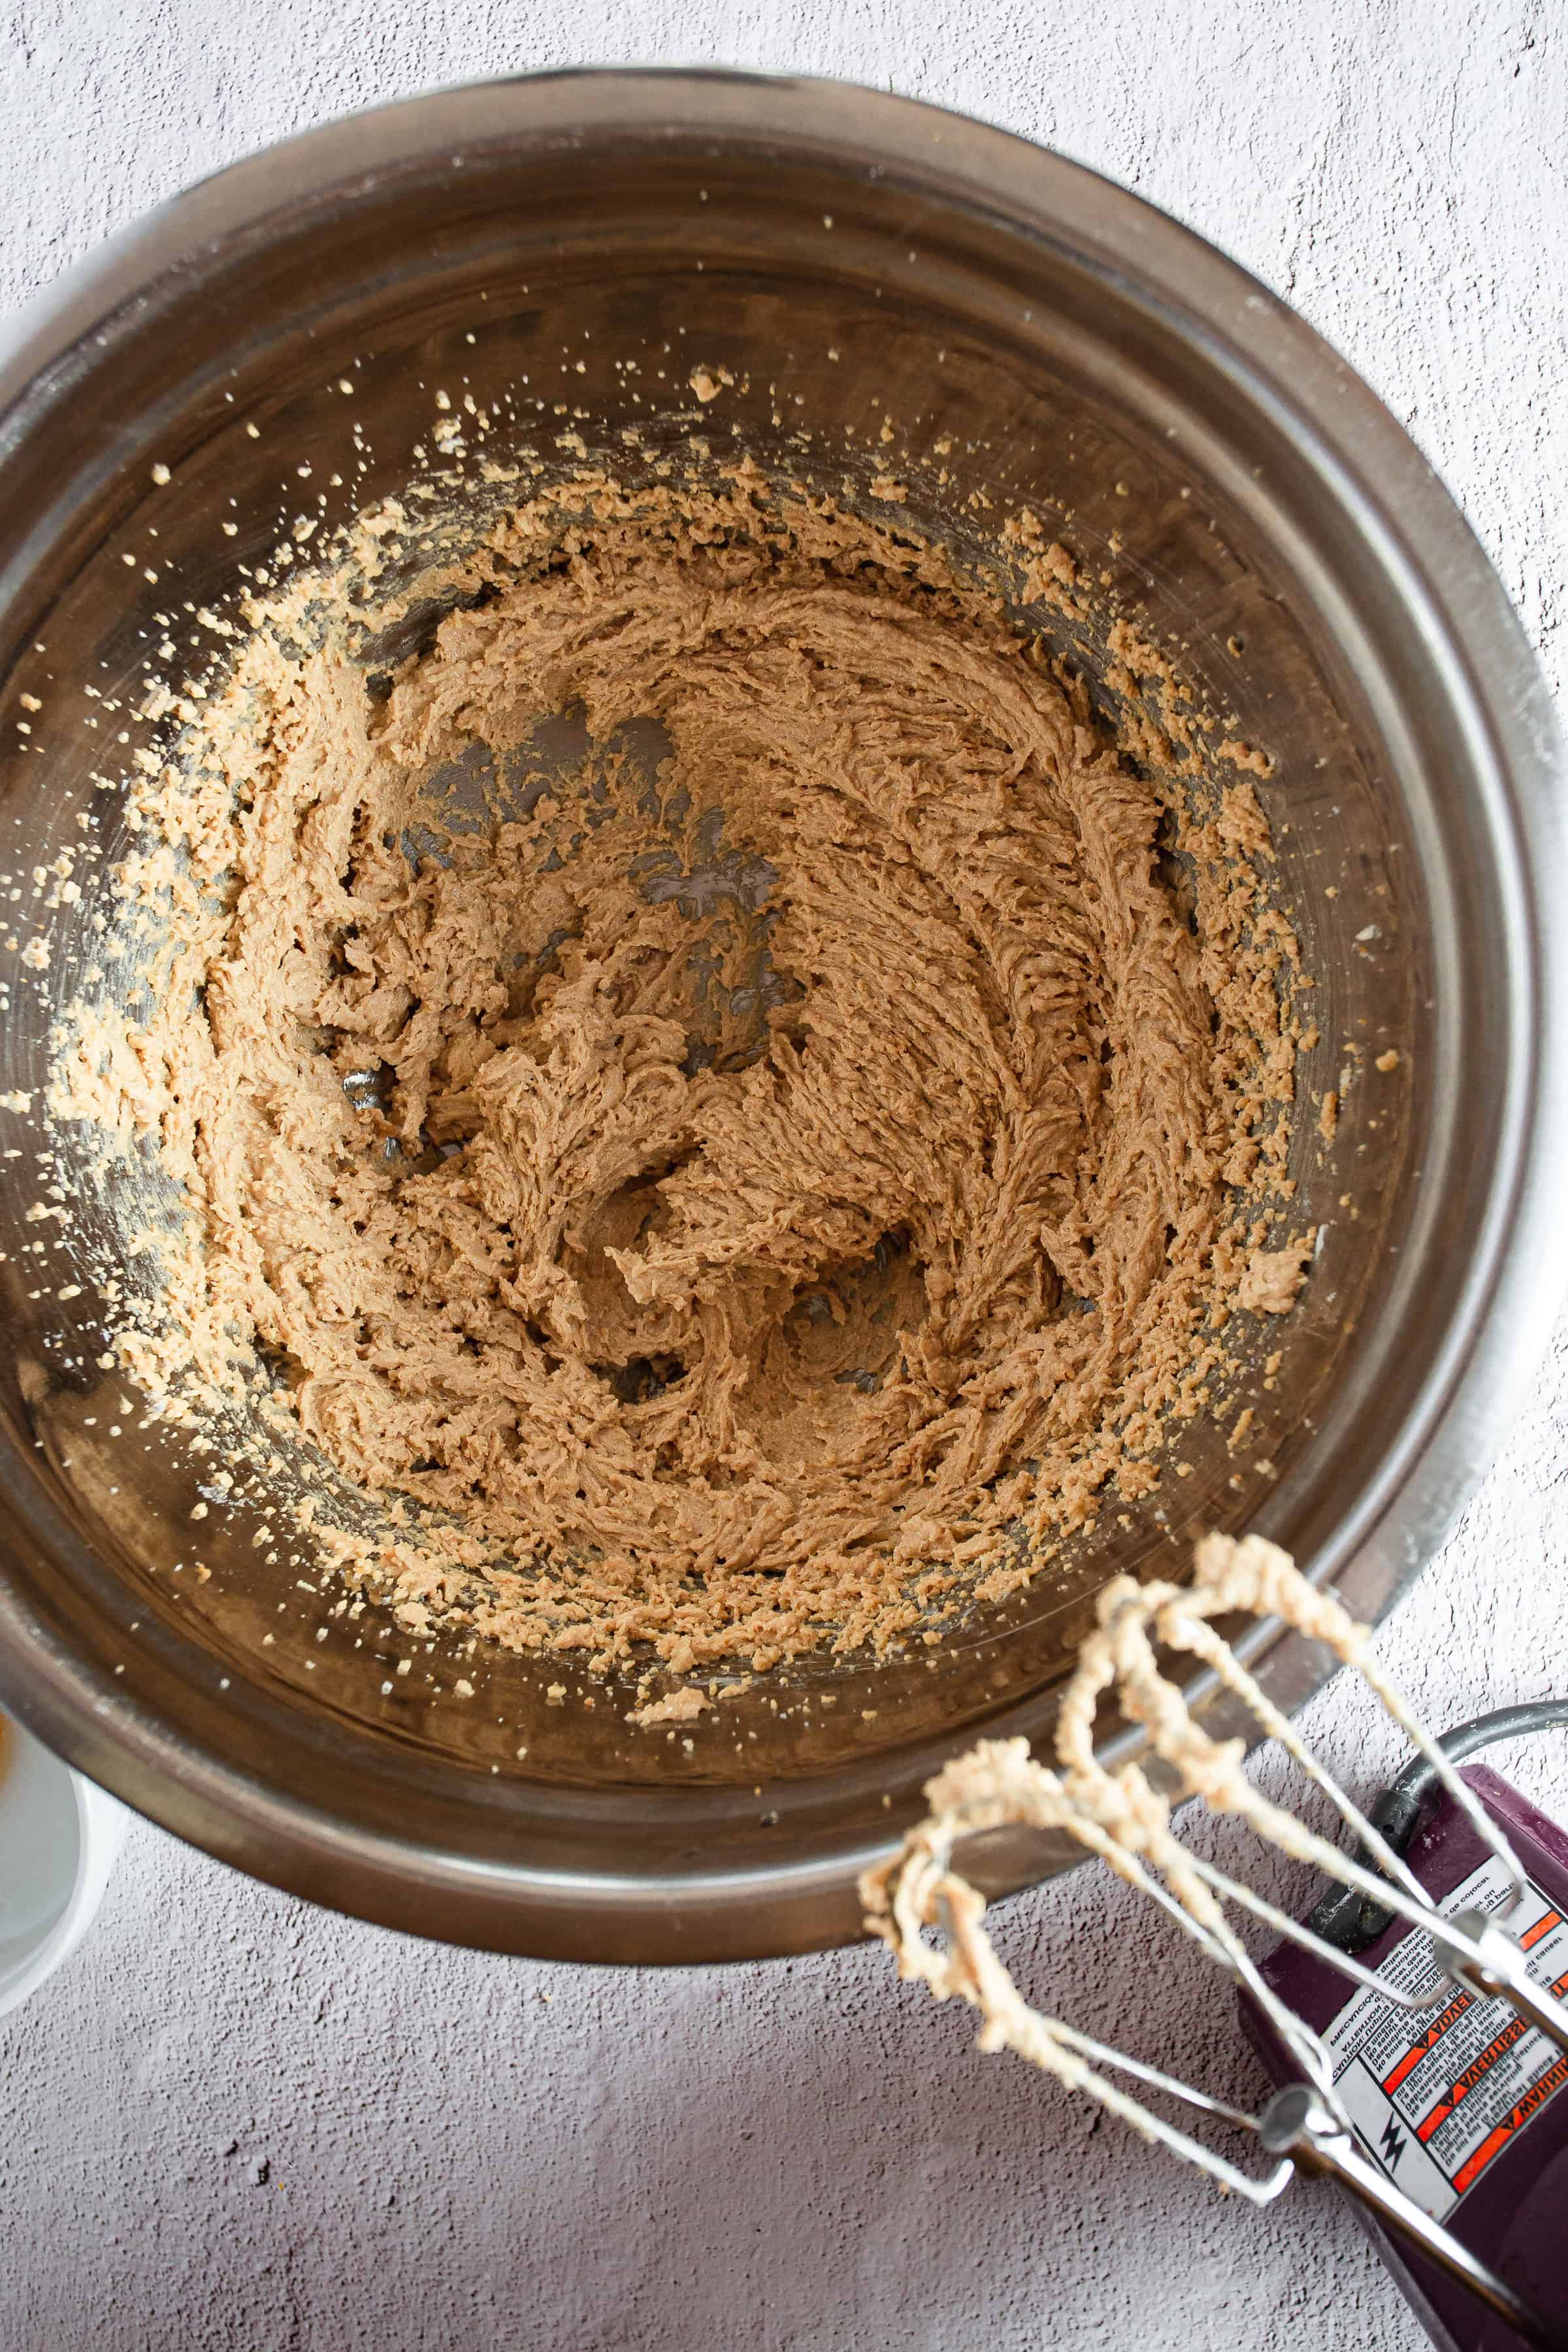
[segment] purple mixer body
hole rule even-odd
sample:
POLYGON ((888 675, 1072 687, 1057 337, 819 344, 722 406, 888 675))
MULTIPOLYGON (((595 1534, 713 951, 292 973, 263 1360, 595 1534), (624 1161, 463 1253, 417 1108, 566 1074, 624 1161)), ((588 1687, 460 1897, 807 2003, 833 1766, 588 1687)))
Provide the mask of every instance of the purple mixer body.
MULTIPOLYGON (((1262 1966, 1265 1980, 1334 2051, 1337 2086, 1369 2157, 1498 2273, 1568 2334, 1568 2058, 1525 2027, 1508 2006, 1458 1988, 1432 2011, 1402 2011, 1356 1989, 1346 1976, 1292 1945, 1281 1945, 1262 1966)), ((1466 1767, 1463 1777, 1508 1836, 1534 1892, 1513 1919, 1538 1973, 1561 2000, 1568 1998, 1568 1835, 1485 1765, 1466 1767)), ((1454 2281, 1356 2207, 1383 2256, 1442 2352, 1514 2352, 1520 2338, 1454 2281)), ((1473 1902, 1495 1909, 1504 1898, 1502 1872, 1454 1802, 1439 1791, 1429 1800, 1405 1857, 1429 1897, 1447 1912, 1473 1902)), ((1394 1970, 1412 1990, 1431 1979, 1430 1948, 1425 1937, 1397 1920, 1357 1956, 1365 1968, 1394 1970)), ((1242 1997, 1243 2027, 1277 2084, 1299 2074, 1259 2011, 1242 1997)))

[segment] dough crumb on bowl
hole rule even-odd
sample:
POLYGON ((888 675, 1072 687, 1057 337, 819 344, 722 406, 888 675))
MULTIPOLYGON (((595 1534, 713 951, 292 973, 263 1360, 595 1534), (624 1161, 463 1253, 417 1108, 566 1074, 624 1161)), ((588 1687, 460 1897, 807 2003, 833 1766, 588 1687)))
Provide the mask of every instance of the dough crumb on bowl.
POLYGON ((645 1728, 658 1725, 691 1721, 708 1708, 710 1703, 706 1694, 691 1685, 686 1685, 661 1698, 649 1701, 626 1715, 626 1721, 645 1728))
POLYGON ((1250 1311, 1280 1316, 1289 1311, 1300 1291, 1316 1243, 1316 1228, 1276 1251, 1257 1250, 1248 1261, 1237 1294, 1238 1305, 1250 1311))

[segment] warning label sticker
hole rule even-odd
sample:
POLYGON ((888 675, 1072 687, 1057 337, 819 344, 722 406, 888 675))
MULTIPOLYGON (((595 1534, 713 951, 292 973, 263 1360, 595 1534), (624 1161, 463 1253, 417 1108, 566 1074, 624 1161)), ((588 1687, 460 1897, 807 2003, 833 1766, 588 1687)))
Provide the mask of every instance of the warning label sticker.
MULTIPOLYGON (((1430 2011, 1404 2010, 1367 1989, 1358 1990, 1322 2037, 1332 2054, 1336 2091, 1365 2151, 1391 2179, 1436 2219, 1445 2218, 1568 2079, 1568 2056, 1518 2017, 1507 2002, 1457 1987, 1430 2011)), ((1568 1998, 1568 1921, 1532 1886, 1507 1924, 1525 1948, 1531 1975, 1557 1998, 1568 1998)), ((1397 1992, 1421 1992, 1432 1984, 1435 1963, 1429 1938, 1415 1930, 1395 1945, 1376 1973, 1397 1992)), ((1507 1906, 1510 1882, 1501 1863, 1490 1858, 1437 1906, 1447 1917, 1469 1907, 1496 1912, 1507 1906)))

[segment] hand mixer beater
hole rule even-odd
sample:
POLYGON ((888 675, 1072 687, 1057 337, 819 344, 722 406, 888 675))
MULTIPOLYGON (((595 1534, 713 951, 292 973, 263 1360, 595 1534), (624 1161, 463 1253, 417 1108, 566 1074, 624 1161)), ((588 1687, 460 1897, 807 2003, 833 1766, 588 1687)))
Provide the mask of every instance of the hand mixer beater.
POLYGON ((1457 1759, 1493 1738, 1568 1722, 1568 1700, 1492 1717, 1441 1743, 1430 1738, 1369 1654, 1370 1633, 1267 1540, 1211 1536, 1199 1543, 1192 1585, 1118 1580, 1107 1588, 1062 1704, 1053 1771, 1019 1739, 982 1743, 928 1783, 929 1817, 862 1886, 869 1927, 893 1948, 901 1973, 981 2011, 983 2049, 1010 2048, 1255 2205, 1271 2202, 1299 2172, 1330 2174, 1362 2201, 1390 2264, 1437 2343, 1458 2352, 1568 2345, 1568 2098, 1554 2102, 1568 2075, 1568 1838, 1484 1767, 1461 1777, 1457 1759), (959 1841, 1013 1823, 1068 1834, 1158 1907, 1237 1981, 1248 2033, 1281 2086, 1258 2113, 1247 2113, 1035 2010, 1021 1995, 981 1924, 984 1900, 952 1865, 959 1841), (1418 1763, 1363 1814, 1266 1697, 1213 1622, 1234 1613, 1285 1620, 1354 1668, 1418 1751, 1418 1763), (1161 1654, 1191 1657, 1247 1707, 1355 1837, 1346 1852, 1265 1796, 1243 1770, 1244 1741, 1216 1741, 1196 1724, 1161 1654), (1196 1853, 1173 1833, 1172 1805, 1189 1795, 1243 1822, 1278 1851, 1326 1874, 1331 1890, 1304 1923, 1196 1853), (1247 2171, 1131 2094, 1131 2080, 1256 2137, 1272 2165, 1247 2171), (1094 1713, 1108 1696, 1145 1732, 1148 1758, 1109 1773, 1094 1756, 1094 1713), (1258 1919, 1281 1941, 1261 1962, 1242 1943, 1237 1914, 1258 1919))

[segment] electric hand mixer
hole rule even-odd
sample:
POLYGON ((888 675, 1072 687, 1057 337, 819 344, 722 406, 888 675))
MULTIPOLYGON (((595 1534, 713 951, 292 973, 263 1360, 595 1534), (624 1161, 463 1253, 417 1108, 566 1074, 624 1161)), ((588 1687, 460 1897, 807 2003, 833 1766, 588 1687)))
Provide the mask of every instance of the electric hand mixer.
POLYGON ((1489 1741, 1568 1722, 1568 1699, 1487 1717, 1440 1742, 1429 1738, 1368 1654, 1369 1633, 1266 1540, 1213 1536, 1199 1543, 1193 1585, 1111 1583, 1062 1703, 1056 1772, 1032 1759, 1023 1739, 982 1744, 927 1785, 931 1811, 891 1864, 862 1883, 870 1926, 939 1999, 959 1994, 982 2012, 981 2047, 1013 2049, 1255 2205, 1272 2201, 1299 2172, 1331 2174, 1359 2200, 1384 2254, 1436 2342, 1449 2352, 1499 2352, 1510 2343, 1568 2347, 1568 2099, 1556 2097, 1568 2079, 1568 1837, 1484 1766, 1461 1777, 1458 1760, 1489 1741), (1025 2001, 980 1925, 984 1901, 951 1864, 958 1840, 1015 1822, 1067 1832, 1153 1903, 1238 1983, 1246 2030, 1280 2087, 1258 2114, 1246 2113, 1036 2011, 1025 2001), (1232 1612, 1284 1619, 1353 1665, 1418 1751, 1418 1759, 1366 1814, 1342 1791, 1258 1688, 1211 1621, 1232 1612), (1243 1741, 1215 1742, 1194 1723, 1155 1645, 1208 1667, 1326 1798, 1358 1842, 1347 1853, 1262 1795, 1242 1769, 1243 1741), (1171 1806, 1188 1795, 1241 1819, 1278 1850, 1326 1874, 1331 1890, 1301 1923, 1174 1837, 1171 1806), (1121 2088, 1119 2074, 1258 2137, 1273 2165, 1251 2174, 1121 2088), (1107 1774, 1093 1754, 1094 1710, 1112 1692, 1159 1761, 1107 1774), (1239 1909, 1282 1938, 1261 1963, 1250 1957, 1231 1919, 1239 1909))

